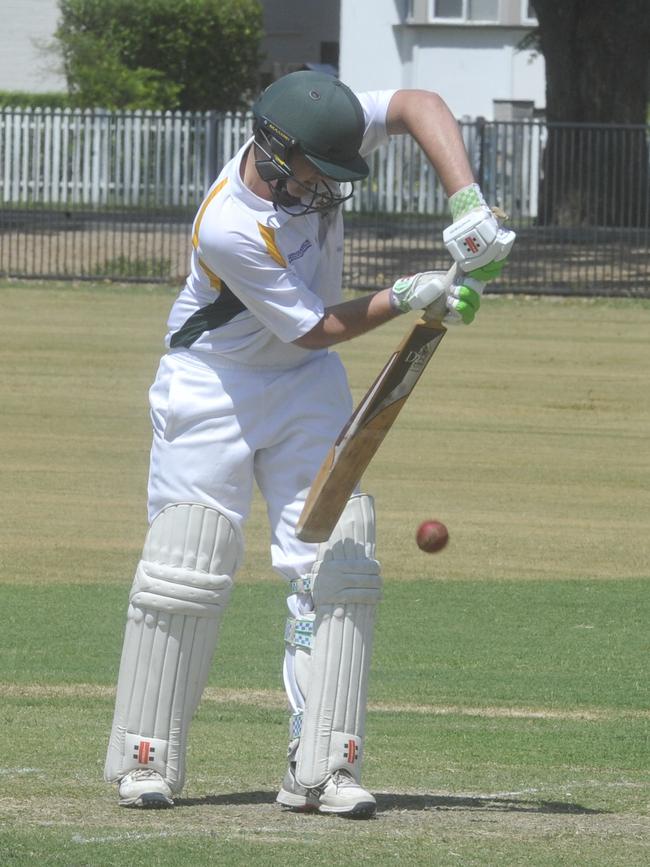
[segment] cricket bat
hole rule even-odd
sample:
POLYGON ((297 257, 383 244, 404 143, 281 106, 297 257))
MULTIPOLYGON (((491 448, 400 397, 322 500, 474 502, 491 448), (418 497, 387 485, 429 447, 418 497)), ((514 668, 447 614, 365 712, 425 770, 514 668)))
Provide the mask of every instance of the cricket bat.
MULTIPOLYGON (((341 431, 322 464, 311 487, 296 528, 296 537, 307 542, 322 542, 328 540, 347 502, 437 348, 446 332, 446 328, 441 322, 421 316, 415 323, 394 352, 341 431)), ((445 289, 453 283, 459 267, 454 263, 444 278, 445 289)))

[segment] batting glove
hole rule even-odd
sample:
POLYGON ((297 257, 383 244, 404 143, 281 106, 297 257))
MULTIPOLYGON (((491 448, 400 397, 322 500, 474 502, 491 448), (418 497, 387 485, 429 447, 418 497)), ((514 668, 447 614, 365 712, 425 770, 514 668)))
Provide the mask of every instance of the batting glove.
POLYGON ((403 312, 414 310, 425 310, 426 318, 452 323, 459 322, 470 324, 478 311, 484 284, 470 277, 464 277, 462 281, 445 289, 443 281, 446 272, 423 272, 415 275, 398 279, 391 289, 391 302, 395 308, 403 312))
POLYGON ((506 215, 493 212, 488 206, 477 184, 471 184, 454 193, 449 200, 454 222, 443 233, 443 240, 453 259, 460 265, 463 270, 482 282, 498 277, 517 236, 513 231, 503 228, 502 222, 506 215), (494 262, 502 263, 498 271, 484 272, 484 268, 494 262))
POLYGON ((469 276, 464 276, 461 283, 453 284, 449 289, 444 310, 440 310, 440 304, 435 302, 424 310, 424 318, 429 319, 435 319, 450 324, 456 324, 461 323, 467 325, 472 323, 480 307, 482 294, 485 284, 469 276))

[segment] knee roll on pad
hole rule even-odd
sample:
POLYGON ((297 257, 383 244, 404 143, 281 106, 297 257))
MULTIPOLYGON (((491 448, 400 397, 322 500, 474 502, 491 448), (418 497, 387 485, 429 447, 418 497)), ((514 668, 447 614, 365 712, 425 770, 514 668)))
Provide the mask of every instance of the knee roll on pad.
POLYGON ((114 782, 133 769, 147 767, 161 774, 175 794, 182 788, 185 771, 185 749, 189 724, 205 686, 217 640, 220 618, 228 601, 241 550, 238 537, 230 521, 217 510, 198 504, 174 504, 165 508, 151 524, 131 590, 117 690, 115 712, 105 768, 105 779, 114 782))
POLYGON ((310 671, 296 772, 298 781, 305 787, 318 787, 337 769, 346 769, 359 781, 363 747, 368 680, 376 606, 381 596, 381 580, 378 563, 375 558, 375 530, 373 500, 368 495, 358 495, 351 498, 330 540, 319 547, 318 556, 310 577, 315 619, 310 671))

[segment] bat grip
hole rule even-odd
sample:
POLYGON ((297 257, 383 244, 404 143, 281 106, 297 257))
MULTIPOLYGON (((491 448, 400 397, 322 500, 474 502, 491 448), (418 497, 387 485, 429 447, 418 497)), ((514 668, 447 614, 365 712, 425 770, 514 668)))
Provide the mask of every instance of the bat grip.
MULTIPOLYGON (((457 262, 454 261, 442 279, 442 285, 445 291, 446 292, 462 274, 462 270, 457 262)), ((441 320, 428 313, 426 307, 421 314, 421 320, 428 324, 435 323, 440 324, 441 320)))

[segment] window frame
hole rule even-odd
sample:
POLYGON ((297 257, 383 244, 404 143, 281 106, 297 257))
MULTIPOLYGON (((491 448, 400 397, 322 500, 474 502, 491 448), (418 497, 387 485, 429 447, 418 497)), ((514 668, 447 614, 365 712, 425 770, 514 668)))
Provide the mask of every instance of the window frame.
POLYGON ((534 26, 538 26, 538 20, 535 14, 531 17, 528 16, 528 8, 530 5, 530 0, 521 0, 521 6, 520 11, 521 23, 525 25, 534 26))
POLYGON ((501 4, 500 0, 496 0, 497 5, 496 18, 486 19, 472 18, 468 17, 468 9, 470 0, 460 0, 461 4, 461 17, 440 17, 435 15, 436 0, 429 0, 428 7, 428 16, 430 22, 440 25, 475 25, 480 24, 499 25, 501 21, 501 4))

